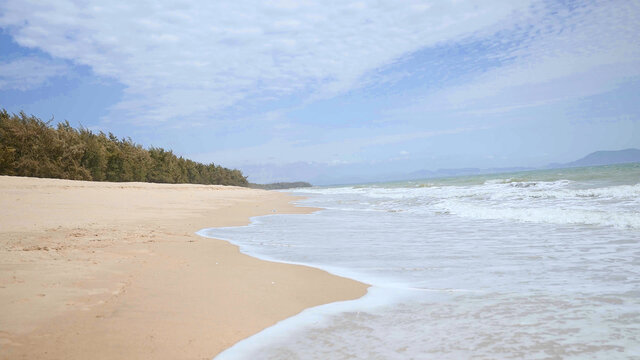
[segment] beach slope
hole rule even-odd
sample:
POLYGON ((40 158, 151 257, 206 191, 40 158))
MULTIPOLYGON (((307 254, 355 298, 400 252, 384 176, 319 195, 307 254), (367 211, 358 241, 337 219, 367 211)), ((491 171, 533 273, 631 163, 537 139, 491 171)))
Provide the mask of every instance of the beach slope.
POLYGON ((289 203, 295 199, 287 194, 237 187, 132 183, 106 183, 0 176, 0 329, 0 359, 146 359, 209 359, 236 342, 309 307, 331 302, 358 298, 366 293, 366 285, 308 267, 262 261, 240 253, 237 247, 223 241, 198 237, 194 232, 206 227, 246 225, 252 216, 276 213, 307 213, 314 209, 295 207, 289 203))

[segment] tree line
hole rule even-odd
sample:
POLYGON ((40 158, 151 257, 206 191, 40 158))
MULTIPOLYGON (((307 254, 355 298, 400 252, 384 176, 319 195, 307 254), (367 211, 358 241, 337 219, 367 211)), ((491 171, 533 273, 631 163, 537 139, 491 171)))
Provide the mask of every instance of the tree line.
POLYGON ((34 116, 28 116, 23 112, 11 115, 3 108, 0 112, 0 175, 8 175, 83 180, 122 182, 184 183, 248 186, 248 181, 239 170, 228 169, 212 163, 207 165, 177 156, 170 150, 154 147, 147 149, 127 138, 120 139, 111 133, 95 133, 85 128, 74 129, 67 121, 60 123, 55 127, 34 116))

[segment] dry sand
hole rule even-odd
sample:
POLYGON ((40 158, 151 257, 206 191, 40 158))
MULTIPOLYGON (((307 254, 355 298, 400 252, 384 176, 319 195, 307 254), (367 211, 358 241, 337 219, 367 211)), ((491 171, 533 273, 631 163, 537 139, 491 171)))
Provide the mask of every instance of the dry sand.
POLYGON ((366 292, 367 285, 332 275, 314 268, 262 261, 239 253, 238 248, 226 242, 199 237, 194 232, 206 227, 243 225, 248 223, 249 217, 272 213, 306 213, 314 209, 296 207, 288 203, 295 198, 286 194, 235 187, 130 183, 106 183, 0 176, 0 359, 209 359, 234 343, 311 306, 360 297, 366 292))

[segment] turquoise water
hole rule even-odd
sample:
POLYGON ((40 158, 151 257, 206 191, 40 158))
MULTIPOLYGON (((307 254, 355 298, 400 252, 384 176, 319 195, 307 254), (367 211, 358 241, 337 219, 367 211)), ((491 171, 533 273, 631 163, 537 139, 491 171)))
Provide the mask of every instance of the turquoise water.
POLYGON ((548 182, 560 180, 568 180, 587 186, 605 186, 622 185, 626 184, 631 185, 637 184, 640 178, 640 163, 625 164, 589 167, 568 168, 541 170, 525 171, 505 173, 438 178, 410 181, 380 183, 355 186, 388 187, 402 187, 443 185, 476 185, 483 184, 488 181, 503 180, 509 182, 530 182, 539 181, 548 182))
POLYGON ((203 235, 227 239, 239 245, 242 251, 265 259, 310 265, 374 285, 363 299, 314 308, 274 326, 242 342, 220 355, 220 359, 236 358, 279 359, 454 359, 464 358, 535 359, 565 358, 586 359, 640 359, 640 252, 640 163, 601 167, 550 170, 389 183, 303 189, 292 191, 308 198, 300 203, 326 209, 311 215, 277 215, 255 218, 251 226, 204 230, 203 235))

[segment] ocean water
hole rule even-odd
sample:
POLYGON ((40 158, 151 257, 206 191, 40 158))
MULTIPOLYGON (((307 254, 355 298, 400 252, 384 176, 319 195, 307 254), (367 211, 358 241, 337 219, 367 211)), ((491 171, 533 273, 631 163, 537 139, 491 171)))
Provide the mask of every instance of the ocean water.
POLYGON ((272 215, 254 218, 250 226, 202 230, 201 235, 225 239, 239 245, 243 252, 265 259, 309 265, 371 284, 370 292, 361 299, 318 306, 281 322, 241 342, 219 355, 218 359, 640 359, 640 163, 614 166, 553 170, 392 183, 298 189, 292 193, 308 197, 299 203, 326 209, 310 215, 272 215))

